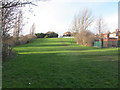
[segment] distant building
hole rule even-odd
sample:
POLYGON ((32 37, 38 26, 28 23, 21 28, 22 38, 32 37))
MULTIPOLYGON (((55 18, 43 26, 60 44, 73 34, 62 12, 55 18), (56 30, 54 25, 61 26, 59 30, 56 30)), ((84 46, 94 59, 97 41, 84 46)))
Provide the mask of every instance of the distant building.
MULTIPOLYGON (((108 32, 105 34, 101 34, 101 38, 103 42, 103 47, 117 47, 118 45, 118 40, 120 40, 120 32, 117 28, 115 31, 111 33, 109 32, 108 32)), ((97 35, 94 36, 99 37, 98 33, 97 35)), ((99 39, 95 40, 98 41, 99 41, 99 39)))
POLYGON ((62 35, 65 36, 71 36, 71 32, 66 32, 62 35))
POLYGON ((109 34, 109 38, 117 38, 117 40, 119 35, 120 37, 120 32, 117 28, 116 31, 112 33, 109 34))
POLYGON ((63 38, 73 38, 75 37, 72 37, 72 33, 70 32, 66 32, 63 34, 63 38))
POLYGON ((114 32, 105 34, 104 37, 104 39, 113 39, 118 40, 120 37, 120 32, 117 28, 114 32))
POLYGON ((62 35, 67 36, 68 35, 69 36, 70 35, 71 37, 71 32, 66 32, 62 35))

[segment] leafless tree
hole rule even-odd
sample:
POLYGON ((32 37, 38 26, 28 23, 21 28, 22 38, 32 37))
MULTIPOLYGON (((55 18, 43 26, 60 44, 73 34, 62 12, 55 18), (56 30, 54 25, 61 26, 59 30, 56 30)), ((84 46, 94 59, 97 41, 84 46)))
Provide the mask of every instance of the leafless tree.
POLYGON ((97 20, 96 27, 99 33, 99 40, 103 39, 102 38, 102 34, 105 33, 105 32, 107 28, 106 23, 105 25, 104 21, 102 17, 99 17, 97 20))
POLYGON ((22 11, 19 11, 18 16, 15 22, 15 28, 14 26, 13 36, 15 37, 19 37, 21 32, 22 32, 23 26, 24 26, 23 22, 22 11))
MULTIPOLYGON (((2 35, 2 25, 1 20, 2 22, 1 17, 2 17, 1 13, 1 9, 2 3, 0 1, 0 66, 2 66, 2 37, 1 39, 2 35)), ((2 74, 2 68, 0 68, 0 74, 2 74)), ((1 81, 3 80, 0 80, 0 87, 1 85, 2 87, 2 82, 1 81)), ((2 78, 2 75, 0 75, 0 78, 2 78)), ((0 88, 1 90, 1 87, 0 88)))
POLYGON ((29 0, 2 0, 2 29, 3 37, 2 37, 5 42, 5 38, 6 40, 8 36, 8 32, 14 28, 15 27, 15 23, 17 18, 16 14, 17 16, 19 12, 20 12, 21 8, 25 6, 27 4, 29 4, 36 5, 32 3, 31 0, 27 1, 29 0))
MULTIPOLYGON (((1 36, 0 34, 0 38, 2 38, 3 47, 3 51, 5 51, 6 52, 9 47, 8 43, 6 41, 9 39, 10 33, 7 32, 10 32, 15 27, 15 23, 17 19, 17 18, 16 14, 17 16, 22 7, 24 7, 26 5, 37 5, 32 2, 35 1, 35 0, 1 0, 3 1, 0 1, 2 3, 1 8, 2 18, 1 23, 2 21, 2 32, 0 32, 1 33, 3 34, 1 36)), ((40 0, 36 0, 37 1, 38 1, 40 0)))
POLYGON ((74 21, 74 23, 72 29, 73 34, 74 32, 73 36, 74 36, 77 43, 81 45, 88 45, 88 41, 90 40, 90 37, 93 37, 93 33, 88 30, 88 28, 91 24, 93 21, 93 16, 92 18, 90 11, 89 13, 87 9, 83 10, 78 16, 79 17, 75 16, 74 21))
POLYGON ((74 27, 73 25, 74 29, 75 32, 80 32, 82 30, 87 30, 87 29, 91 24, 93 21, 93 16, 92 18, 90 11, 89 13, 87 9, 86 9, 84 10, 83 11, 79 13, 78 17, 76 16, 75 15, 74 22, 74 27))
POLYGON ((6 6, 11 5, 12 2, 10 0, 6 1, 8 0, 3 0, 2 3, 1 14, 2 12, 2 21, 1 19, 2 23, 2 38, 1 36, 2 40, 3 48, 2 47, 3 55, 3 56, 6 55, 10 54, 8 53, 9 49, 8 51, 9 48, 9 46, 7 42, 7 41, 9 37, 9 33, 8 32, 14 27, 14 23, 16 19, 17 8, 15 7, 8 7, 6 6))
POLYGON ((15 8, 13 7, 9 8, 2 8, 2 35, 3 33, 2 37, 3 41, 7 41, 5 40, 8 39, 8 33, 14 26, 14 24, 16 17, 15 18, 16 13, 14 12, 15 8))
POLYGON ((35 31, 35 23, 33 23, 31 29, 30 30, 30 34, 33 35, 34 35, 35 31))

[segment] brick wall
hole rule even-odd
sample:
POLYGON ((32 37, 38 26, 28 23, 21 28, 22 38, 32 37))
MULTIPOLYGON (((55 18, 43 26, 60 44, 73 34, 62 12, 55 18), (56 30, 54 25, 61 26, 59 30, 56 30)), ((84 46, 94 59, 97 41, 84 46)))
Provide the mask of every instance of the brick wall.
POLYGON ((117 38, 112 39, 108 38, 110 39, 103 39, 103 41, 117 41, 117 38))

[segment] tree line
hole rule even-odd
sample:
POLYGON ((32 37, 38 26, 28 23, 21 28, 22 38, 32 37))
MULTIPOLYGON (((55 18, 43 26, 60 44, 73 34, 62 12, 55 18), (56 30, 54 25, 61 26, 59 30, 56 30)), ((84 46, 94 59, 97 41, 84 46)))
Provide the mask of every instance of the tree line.
POLYGON ((57 38, 58 36, 58 34, 54 32, 50 31, 46 32, 48 33, 36 33, 34 34, 38 37, 36 38, 57 38))

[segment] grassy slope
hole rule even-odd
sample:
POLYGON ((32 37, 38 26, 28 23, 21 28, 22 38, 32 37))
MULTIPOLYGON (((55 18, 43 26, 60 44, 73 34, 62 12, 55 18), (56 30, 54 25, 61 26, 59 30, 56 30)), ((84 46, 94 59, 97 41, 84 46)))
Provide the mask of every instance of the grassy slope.
POLYGON ((112 88, 117 87, 118 81, 118 52, 117 48, 98 49, 93 47, 88 47, 80 46, 76 45, 72 39, 60 39, 55 38, 51 39, 37 39, 28 44, 15 47, 15 50, 17 50, 19 54, 19 55, 12 59, 3 63, 3 86, 4 88, 8 87, 16 88, 20 87, 25 88, 31 88, 35 87, 40 88, 73 88, 77 87, 84 88, 93 88, 91 87, 97 88, 101 87, 112 88), (28 84, 30 81, 30 85, 28 84))

